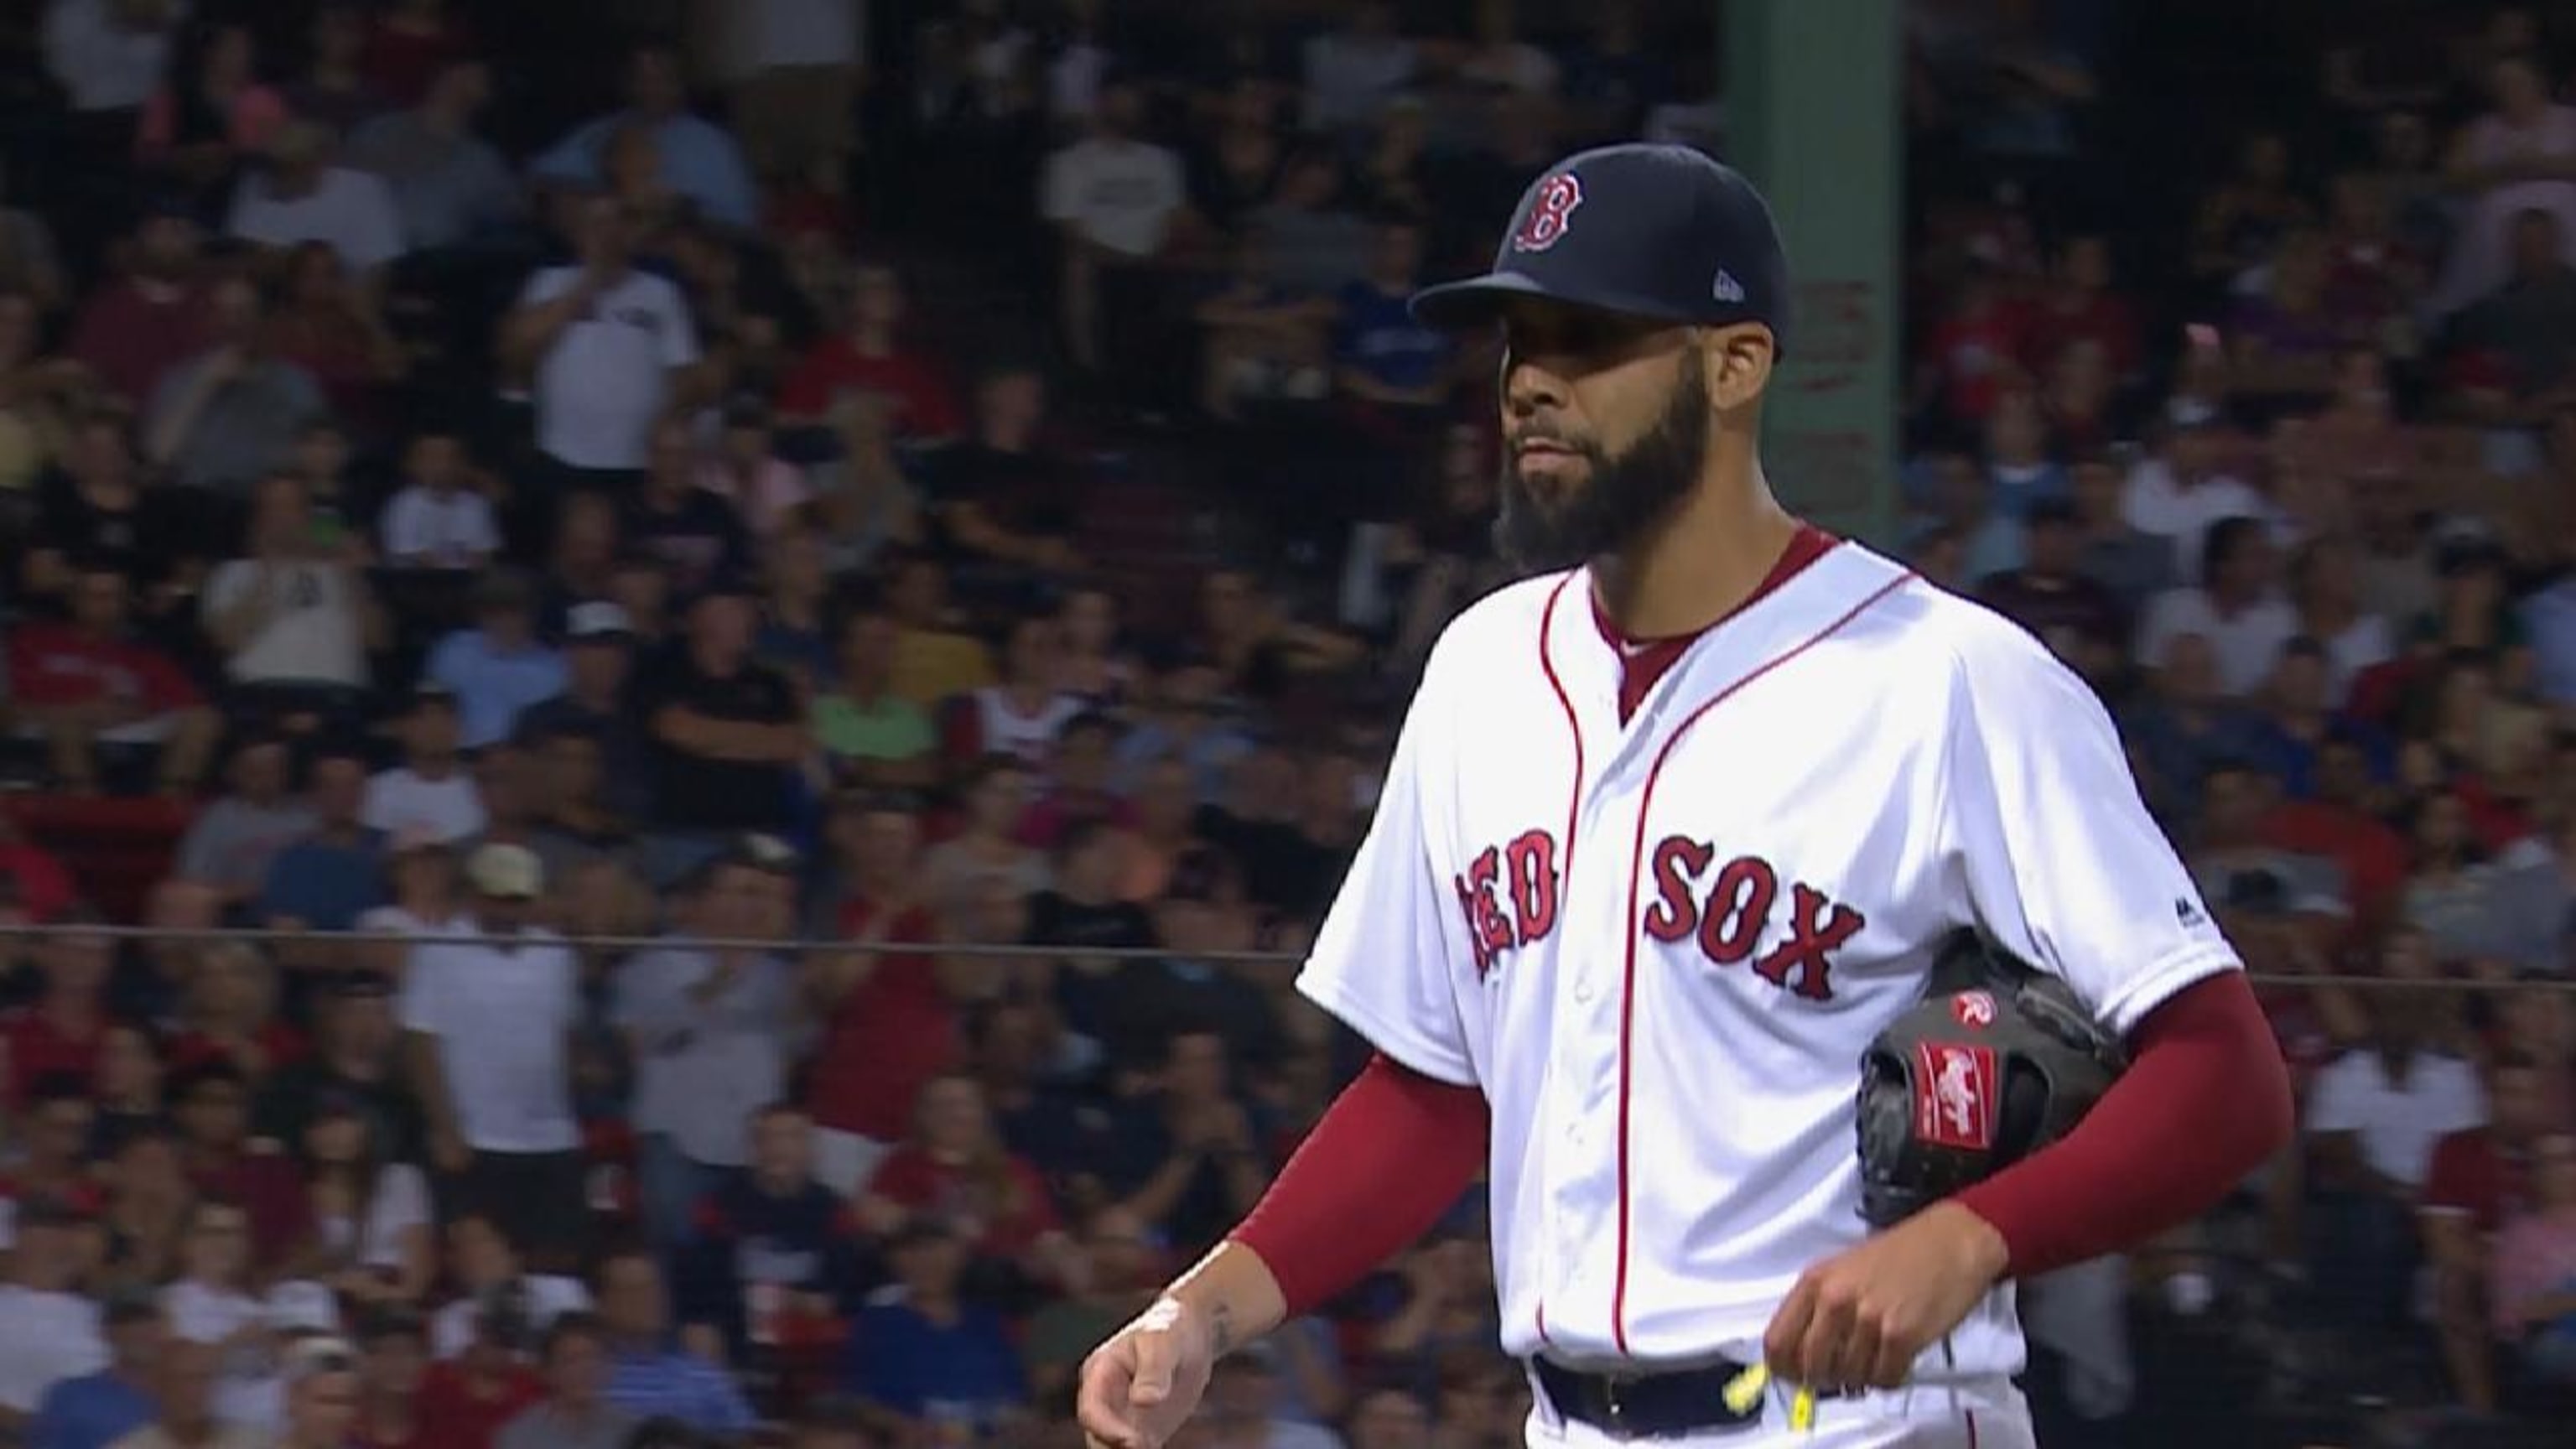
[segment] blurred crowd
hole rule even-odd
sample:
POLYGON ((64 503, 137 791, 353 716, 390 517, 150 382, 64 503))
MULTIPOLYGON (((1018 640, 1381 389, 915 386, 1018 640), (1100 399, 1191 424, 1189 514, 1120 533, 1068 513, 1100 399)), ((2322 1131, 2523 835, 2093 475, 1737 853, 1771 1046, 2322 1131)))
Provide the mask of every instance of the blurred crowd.
MULTIPOLYGON (((1441 624, 1493 583, 1491 355, 1405 316, 1421 280, 1479 265, 1523 186, 1568 149, 1640 135, 1728 153, 1715 19, 1702 4, 1139 2, 49 0, 0 19, 0 593, 6 612, 0 880, 0 972, 0 1438, 49 1449, 172 1444, 457 1449, 751 1441, 856 1449, 1063 1442, 1080 1357, 1249 1206, 1358 1058, 1288 976, 1360 836, 1401 701, 1441 624)), ((1901 550, 1928 575, 2025 623, 2103 693, 2154 805, 2255 970, 2303 1088, 2306 1140, 2212 1219, 2142 1252, 2029 1285, 2034 1392, 2060 1443, 2157 1443, 2274 1413, 2319 1441, 2366 1417, 2444 1433, 2565 1408, 2576 1356, 2576 66, 2546 7, 2378 0, 2344 7, 1911 0, 1901 550)), ((1519 1440, 1526 1379, 1496 1352, 1490 1259, 1475 1204, 1334 1309, 1226 1361, 1188 1449, 1500 1449, 1519 1440)))

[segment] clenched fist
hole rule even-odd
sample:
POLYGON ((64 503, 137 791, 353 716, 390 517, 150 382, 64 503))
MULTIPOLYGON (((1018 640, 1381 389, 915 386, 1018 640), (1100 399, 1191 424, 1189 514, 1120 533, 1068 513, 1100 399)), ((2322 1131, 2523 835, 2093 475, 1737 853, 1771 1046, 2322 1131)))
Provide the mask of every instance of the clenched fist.
POLYGON ((1162 1298, 1095 1350, 1085 1361, 1080 1377, 1076 1412, 1091 1449, 1161 1449, 1197 1407, 1208 1386, 1214 1362, 1223 1350, 1219 1329, 1204 1314, 1172 1298, 1162 1298))

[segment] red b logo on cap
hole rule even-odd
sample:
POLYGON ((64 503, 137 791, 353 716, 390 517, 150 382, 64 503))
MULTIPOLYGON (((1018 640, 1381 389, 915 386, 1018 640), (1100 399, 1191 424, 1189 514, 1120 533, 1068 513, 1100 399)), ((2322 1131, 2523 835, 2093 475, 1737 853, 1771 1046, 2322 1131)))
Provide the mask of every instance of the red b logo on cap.
POLYGON ((1542 251, 1554 245, 1567 231, 1571 214, 1583 201, 1582 188, 1578 178, 1571 172, 1562 172, 1550 177, 1541 184, 1525 217, 1513 237, 1512 246, 1517 251, 1542 251))

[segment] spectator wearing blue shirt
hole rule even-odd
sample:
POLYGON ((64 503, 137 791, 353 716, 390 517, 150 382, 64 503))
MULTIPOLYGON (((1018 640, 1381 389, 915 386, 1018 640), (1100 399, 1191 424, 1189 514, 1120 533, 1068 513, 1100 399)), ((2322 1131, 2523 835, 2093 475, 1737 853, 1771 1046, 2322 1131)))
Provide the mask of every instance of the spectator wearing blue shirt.
POLYGON ((61 1381, 46 1391, 27 1427, 25 1442, 29 1449, 101 1449, 154 1422, 153 1375, 168 1343, 168 1326, 156 1296, 147 1290, 112 1295, 102 1310, 103 1330, 112 1356, 107 1369, 61 1381))
POLYGON ((450 634, 433 648, 424 668, 424 682, 445 688, 457 703, 461 746, 476 751, 508 739, 523 711, 562 694, 570 681, 563 655, 536 637, 537 600, 534 588, 520 575, 499 571, 480 582, 474 595, 478 626, 450 634))
POLYGON ((283 848, 271 862, 259 898, 259 915, 269 926, 331 932, 350 930, 360 915, 385 901, 383 834, 365 825, 361 818, 369 772, 367 762, 353 751, 333 748, 315 759, 309 770, 307 796, 316 821, 310 833, 283 848))
POLYGON ((732 1377, 712 1359, 674 1340, 667 1284, 657 1260, 647 1248, 629 1247, 611 1253, 598 1265, 594 1287, 599 1316, 610 1350, 611 1363, 606 1399, 618 1409, 639 1419, 669 1418, 703 1431, 732 1434, 750 1430, 757 1420, 732 1377))
POLYGON ((967 1304, 958 1291, 966 1259, 966 1247, 944 1226, 924 1219, 897 1236, 891 1252, 897 1286, 861 1311, 849 1339, 845 1387, 906 1422, 908 1429, 934 1442, 984 1442, 1026 1403, 1025 1374, 1000 1320, 991 1310, 967 1304))
POLYGON ((1419 226, 1401 219, 1382 223, 1375 234, 1366 275, 1341 289, 1334 343, 1336 385, 1344 395, 1361 402, 1399 409, 1424 409, 1438 407, 1448 399, 1454 353, 1450 339, 1412 319, 1406 301, 1418 289, 1423 240, 1419 226))
POLYGON ((585 123, 536 160, 532 169, 538 180, 588 188, 603 184, 608 146, 624 127, 640 127, 649 135, 660 158, 662 181, 671 191, 693 203, 706 217, 738 230, 751 230, 758 222, 759 204, 754 182, 738 144, 725 129, 688 112, 680 56, 670 43, 650 38, 633 46, 627 68, 628 108, 585 123))

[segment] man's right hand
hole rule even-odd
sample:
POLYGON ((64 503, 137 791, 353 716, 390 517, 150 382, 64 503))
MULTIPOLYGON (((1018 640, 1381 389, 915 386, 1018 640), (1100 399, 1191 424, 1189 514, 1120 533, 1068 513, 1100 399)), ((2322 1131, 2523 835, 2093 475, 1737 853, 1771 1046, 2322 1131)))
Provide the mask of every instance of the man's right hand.
POLYGON ((1081 1369, 1077 1405, 1078 1418, 1090 1449, 1162 1449, 1197 1407, 1206 1390, 1220 1350, 1213 1325, 1202 1311, 1166 1296, 1092 1352, 1081 1369))

